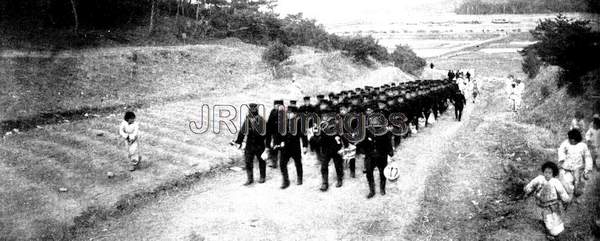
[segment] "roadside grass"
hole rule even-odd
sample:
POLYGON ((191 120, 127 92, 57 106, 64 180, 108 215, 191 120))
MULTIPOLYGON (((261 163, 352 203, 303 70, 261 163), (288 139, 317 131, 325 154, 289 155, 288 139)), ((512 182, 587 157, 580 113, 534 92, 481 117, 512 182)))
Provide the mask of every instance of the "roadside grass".
MULTIPOLYGON (((523 200, 523 187, 536 176, 541 174, 540 167, 546 161, 556 161, 556 148, 565 139, 567 126, 575 109, 580 109, 589 114, 591 106, 580 99, 568 99, 562 90, 555 89, 552 85, 553 68, 544 69, 538 79, 525 82, 526 90, 524 94, 523 109, 516 115, 509 110, 507 94, 502 92, 505 82, 503 78, 509 74, 508 70, 520 69, 520 57, 516 54, 493 54, 494 58, 488 58, 484 53, 476 52, 446 59, 435 59, 431 61, 442 69, 476 69, 475 78, 479 78, 478 74, 489 76, 491 81, 496 81, 498 85, 486 86, 482 84, 482 95, 479 99, 480 112, 474 115, 482 119, 477 127, 466 129, 471 132, 458 137, 477 141, 475 146, 460 146, 434 171, 427 186, 423 207, 419 216, 419 221, 413 224, 411 233, 415 240, 546 240, 541 217, 533 200, 523 200), (541 86, 549 86, 551 95, 542 97, 541 86), (465 158, 465 152, 476 153, 465 158), (464 191, 465 186, 472 188, 464 191), (496 93, 487 96, 484 93, 496 93)), ((598 228, 594 221, 598 219, 600 207, 598 203, 598 177, 589 180, 583 203, 572 207, 563 216, 566 223, 566 230, 561 236, 561 240, 586 240, 592 236, 592 232, 598 232, 598 228)), ((514 74, 524 79, 524 75, 519 71, 514 74)))
MULTIPOLYGON (((534 80, 528 81, 526 87, 524 95, 524 107, 519 113, 520 121, 542 127, 549 132, 552 133, 553 147, 557 148, 561 141, 565 140, 569 129, 569 125, 574 115, 575 111, 581 111, 589 122, 590 117, 594 114, 594 100, 590 98, 587 93, 579 97, 569 97, 564 89, 559 89, 555 84, 557 74, 559 70, 557 67, 549 66, 541 69, 540 73, 534 80), (544 87, 548 92, 543 91, 544 87)), ((600 219, 600 209, 599 202, 600 190, 599 186, 600 180, 596 171, 594 171, 590 180, 586 181, 586 188, 583 196, 583 201, 579 204, 568 210, 566 217, 567 220, 566 231, 563 237, 567 240, 583 240, 595 236, 596 239, 600 237, 598 230, 600 227, 595 222, 600 219)), ((556 161, 556 156, 550 160, 556 161)))

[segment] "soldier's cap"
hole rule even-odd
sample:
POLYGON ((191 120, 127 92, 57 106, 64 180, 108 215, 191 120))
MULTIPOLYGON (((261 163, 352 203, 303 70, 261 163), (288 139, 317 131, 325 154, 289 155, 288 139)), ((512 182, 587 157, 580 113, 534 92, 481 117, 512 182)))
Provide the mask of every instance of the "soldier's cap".
POLYGON ((303 97, 303 100, 309 100, 312 98, 310 96, 307 96, 303 97))
POLYGON ((323 99, 325 96, 321 94, 319 95, 317 95, 318 100, 319 99, 323 99))
POLYGON ((385 100, 379 100, 378 99, 377 104, 385 104, 383 105, 387 104, 387 101, 385 100))
POLYGON ((297 103, 297 101, 295 100, 291 100, 289 101, 291 105, 296 105, 297 103))
POLYGON ((324 100, 320 102, 320 105, 329 105, 327 106, 331 105, 331 101, 327 100, 324 100))
POLYGON ((396 83, 391 83, 391 86, 395 87, 396 85, 396 83))
POLYGON ((331 92, 327 95, 330 97, 334 96, 336 94, 332 92, 331 92))
POLYGON ((361 88, 355 88, 355 91, 361 91, 361 88))
POLYGON ((258 105, 255 103, 251 103, 247 106, 249 106, 249 109, 257 109, 258 105))
POLYGON ((298 108, 294 106, 289 106, 288 108, 287 106, 287 111, 293 113, 298 113, 298 108))
POLYGON ((274 103, 276 105, 283 105, 284 103, 284 101, 282 100, 275 100, 274 103))

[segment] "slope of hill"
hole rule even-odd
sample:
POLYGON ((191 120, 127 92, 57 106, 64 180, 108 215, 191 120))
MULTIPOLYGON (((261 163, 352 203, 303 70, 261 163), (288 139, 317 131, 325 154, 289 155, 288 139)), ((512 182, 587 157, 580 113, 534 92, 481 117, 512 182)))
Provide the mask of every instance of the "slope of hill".
MULTIPOLYGON (((242 165, 240 152, 226 144, 235 136, 225 129, 219 132, 209 131, 202 135, 194 134, 190 128, 191 120, 207 125, 210 121, 202 117, 202 104, 239 106, 252 101, 269 106, 274 98, 299 99, 305 94, 313 94, 397 81, 410 81, 411 77, 392 67, 381 66, 369 68, 355 64, 339 53, 317 53, 311 48, 295 48, 292 60, 284 68, 286 75, 281 79, 273 79, 268 70, 260 61, 261 47, 245 44, 233 39, 226 39, 207 45, 172 47, 133 47, 61 52, 48 56, 38 53, 6 53, 1 60, 2 120, 40 117, 42 113, 66 112, 88 108, 85 116, 66 114, 58 124, 47 125, 10 135, 5 135, 0 146, 0 204, 0 239, 69 239, 74 227, 92 225, 97 219, 104 219, 128 210, 145 199, 201 178, 205 173, 234 165, 242 165), (141 145, 144 158, 140 170, 132 173, 126 171, 126 152, 124 143, 118 138, 117 129, 125 110, 137 106, 136 112, 142 130, 141 145), (115 173, 114 178, 107 178, 107 172, 115 173)), ((240 114, 236 113, 236 121, 240 120, 240 114)))

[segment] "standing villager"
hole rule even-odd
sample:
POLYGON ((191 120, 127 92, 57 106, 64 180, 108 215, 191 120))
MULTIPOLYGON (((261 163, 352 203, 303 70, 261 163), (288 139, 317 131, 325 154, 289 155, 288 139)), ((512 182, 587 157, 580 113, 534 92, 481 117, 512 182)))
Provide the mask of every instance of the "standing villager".
POLYGON ((307 152, 308 140, 303 130, 300 129, 300 124, 297 117, 298 109, 293 106, 287 107, 287 117, 288 121, 286 133, 283 135, 277 135, 275 141, 281 150, 280 168, 282 175, 282 182, 281 189, 287 188, 290 184, 288 170, 288 163, 291 157, 294 161, 297 174, 297 185, 302 185, 303 181, 302 154, 307 152))
POLYGON ((119 133, 122 138, 126 141, 128 149, 129 171, 134 171, 139 165, 141 161, 140 149, 139 144, 140 135, 139 128, 139 123, 135 122, 136 118, 134 112, 129 111, 125 113, 124 118, 119 127, 119 133))
POLYGON ((475 79, 471 82, 472 84, 472 93, 473 99, 472 101, 474 104, 479 93, 477 82, 475 79))
POLYGON ((265 121, 263 117, 259 115, 257 105, 253 103, 249 104, 250 111, 246 118, 242 127, 234 143, 238 145, 240 149, 245 138, 246 140, 246 145, 244 151, 245 168, 246 170, 247 176, 246 186, 252 184, 254 180, 253 170, 254 158, 258 159, 260 178, 258 183, 264 183, 266 176, 266 161, 262 159, 261 154, 265 151, 266 143, 266 130, 265 121))
POLYGON ((558 150, 558 158, 560 170, 560 179, 568 193, 572 197, 575 202, 578 202, 577 197, 581 195, 583 191, 582 189, 584 184, 582 179, 588 179, 588 176, 592 168, 592 161, 591 154, 586 144, 582 142, 582 135, 578 130, 574 129, 568 132, 568 139, 561 144, 558 150))
POLYGON ((570 130, 576 129, 582 133, 585 129, 587 125, 586 124, 584 118, 584 114, 580 111, 576 111, 574 115, 574 119, 571 121, 570 130))
POLYGON ((595 114, 592 120, 592 123, 590 127, 586 133, 585 138, 586 140, 591 153, 594 166, 596 169, 600 168, 600 163, 598 163, 598 157, 600 154, 600 115, 596 114, 595 114))
POLYGON ((567 192, 560 181, 556 178, 559 174, 559 170, 556 164, 552 162, 547 162, 543 164, 541 169, 543 174, 538 176, 525 186, 524 190, 526 197, 532 194, 535 196, 537 205, 541 210, 541 215, 547 231, 547 235, 548 239, 553 240, 561 233, 564 231, 564 224, 561 218, 561 202, 567 203, 571 201, 571 197, 567 192))

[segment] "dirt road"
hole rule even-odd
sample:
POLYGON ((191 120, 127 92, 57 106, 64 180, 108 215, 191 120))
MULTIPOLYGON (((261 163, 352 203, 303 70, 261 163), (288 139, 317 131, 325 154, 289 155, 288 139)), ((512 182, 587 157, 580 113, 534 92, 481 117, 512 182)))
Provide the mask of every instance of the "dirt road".
MULTIPOLYGON (((267 182, 247 187, 242 186, 245 176, 244 172, 229 172, 197 184, 188 191, 164 197, 135 211, 129 215, 102 223, 79 238, 79 240, 205 240, 277 240, 361 240, 370 239, 397 240, 402 239, 402 235, 415 218, 421 204, 426 180, 430 171, 440 160, 448 149, 447 144, 469 119, 470 106, 462 122, 456 122, 448 113, 432 126, 403 142, 395 157, 401 164, 401 177, 397 182, 388 184, 388 194, 384 196, 378 195, 369 201, 365 197, 367 190, 366 178, 362 173, 353 180, 346 175, 344 185, 340 188, 332 187, 326 194, 318 191, 320 179, 314 157, 309 156, 304 159, 305 175, 305 183, 301 186, 293 185, 285 190, 280 190, 280 174, 278 170, 268 169, 267 182)), ((291 177, 294 184, 295 178, 293 173, 291 177)), ((292 164, 289 170, 294 173, 292 164)), ((360 162, 359 170, 363 167, 360 162)))

